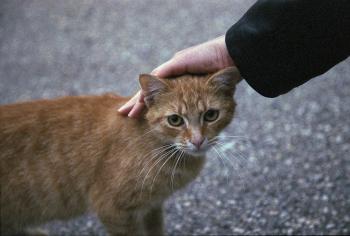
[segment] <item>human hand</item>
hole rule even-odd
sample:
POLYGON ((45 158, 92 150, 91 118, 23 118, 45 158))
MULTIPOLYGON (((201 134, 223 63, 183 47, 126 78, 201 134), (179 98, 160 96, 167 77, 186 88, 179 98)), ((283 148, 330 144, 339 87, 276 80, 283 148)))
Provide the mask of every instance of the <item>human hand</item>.
MULTIPOLYGON (((204 43, 183 50, 178 52, 169 60, 152 71, 151 74, 163 78, 182 75, 187 73, 192 74, 200 74, 213 73, 221 69, 234 65, 234 63, 228 52, 225 42, 225 36, 220 36, 220 37, 204 43)), ((136 119, 139 116, 145 105, 143 100, 144 98, 141 90, 136 93, 134 97, 132 98, 118 110, 122 114, 136 119)))

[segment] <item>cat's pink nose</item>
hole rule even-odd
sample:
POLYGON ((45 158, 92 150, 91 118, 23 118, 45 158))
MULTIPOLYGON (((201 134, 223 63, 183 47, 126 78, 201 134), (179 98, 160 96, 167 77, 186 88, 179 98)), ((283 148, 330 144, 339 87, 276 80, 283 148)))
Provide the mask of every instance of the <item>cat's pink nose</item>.
POLYGON ((191 140, 191 143, 196 146, 197 150, 199 150, 201 145, 202 145, 205 139, 202 137, 198 138, 196 138, 191 140))

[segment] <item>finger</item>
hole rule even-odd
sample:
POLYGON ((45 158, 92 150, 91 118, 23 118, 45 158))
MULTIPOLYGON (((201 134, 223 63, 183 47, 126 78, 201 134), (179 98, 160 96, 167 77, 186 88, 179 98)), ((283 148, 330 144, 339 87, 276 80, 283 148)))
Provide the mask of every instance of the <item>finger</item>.
POLYGON ((126 103, 118 109, 118 113, 119 112, 124 115, 126 115, 131 111, 133 107, 139 99, 141 93, 140 91, 138 92, 126 103))
POLYGON ((132 109, 134 105, 132 104, 126 104, 124 105, 120 108, 118 110, 119 113, 123 115, 128 115, 128 114, 132 109))
POLYGON ((137 101, 137 102, 132 108, 128 115, 128 117, 133 118, 138 118, 142 112, 144 108, 145 104, 143 102, 137 101))
POLYGON ((159 66, 151 72, 151 74, 160 77, 168 77, 175 76, 183 74, 187 72, 186 69, 187 67, 183 60, 179 59, 170 59, 170 60, 159 66))
POLYGON ((135 104, 129 112, 128 115, 128 117, 134 118, 138 118, 139 117, 141 113, 144 108, 145 104, 144 106, 144 95, 141 89, 139 92, 139 94, 138 99, 135 104))
POLYGON ((135 104, 137 100, 138 99, 134 97, 132 98, 126 103, 118 109, 118 112, 125 114, 127 114, 132 108, 135 104))
POLYGON ((144 94, 142 90, 139 91, 138 102, 143 103, 144 103, 144 94))

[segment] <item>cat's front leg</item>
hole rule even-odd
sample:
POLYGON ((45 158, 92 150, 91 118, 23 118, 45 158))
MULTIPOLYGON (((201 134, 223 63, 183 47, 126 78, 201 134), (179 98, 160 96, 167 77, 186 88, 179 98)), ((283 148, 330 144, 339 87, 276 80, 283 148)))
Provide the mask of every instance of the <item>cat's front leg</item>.
POLYGON ((8 235, 17 236, 47 236, 49 235, 49 231, 46 230, 41 228, 35 228, 19 229, 15 230, 10 228, 3 225, 1 225, 1 236, 4 235, 4 236, 8 235))
POLYGON ((22 235, 29 236, 47 236, 49 235, 49 231, 42 228, 29 228, 24 231, 25 233, 22 235))
POLYGON ((163 222, 163 213, 162 204, 160 204, 155 207, 151 208, 146 214, 144 217, 144 225, 146 233, 147 236, 160 236, 164 235, 163 222))
POLYGON ((112 212, 113 211, 106 213, 98 213, 100 219, 106 228, 108 235, 113 236, 141 236, 145 235, 142 219, 137 212, 131 211, 118 211, 112 212))

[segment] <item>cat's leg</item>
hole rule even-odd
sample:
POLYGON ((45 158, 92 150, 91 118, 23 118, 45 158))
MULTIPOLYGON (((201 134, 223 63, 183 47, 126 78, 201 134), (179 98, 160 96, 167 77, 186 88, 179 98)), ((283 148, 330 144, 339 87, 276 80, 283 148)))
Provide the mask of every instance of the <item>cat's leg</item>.
POLYGON ((35 228, 29 228, 24 231, 24 235, 27 236, 47 236, 49 235, 49 231, 39 227, 35 228))
POLYGON ((30 228, 22 229, 10 227, 7 227, 3 225, 1 225, 1 236, 3 235, 20 236, 48 236, 49 234, 50 233, 46 230, 38 227, 36 228, 30 228))
POLYGON ((103 213, 102 212, 98 213, 99 218, 106 228, 107 231, 110 236, 134 236, 141 235, 139 236, 145 235, 142 219, 137 212, 123 211, 118 210, 113 212, 103 213))
POLYGON ((0 224, 1 230, 0 229, 0 234, 1 236, 4 235, 18 236, 25 235, 25 233, 21 227, 19 227, 16 223, 15 225, 10 223, 10 222, 5 221, 2 217, 0 224))
POLYGON ((146 232, 148 236, 160 236, 164 235, 163 222, 163 213, 162 204, 160 204, 157 206, 152 208, 148 211, 144 217, 144 225, 146 232))

